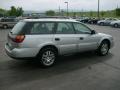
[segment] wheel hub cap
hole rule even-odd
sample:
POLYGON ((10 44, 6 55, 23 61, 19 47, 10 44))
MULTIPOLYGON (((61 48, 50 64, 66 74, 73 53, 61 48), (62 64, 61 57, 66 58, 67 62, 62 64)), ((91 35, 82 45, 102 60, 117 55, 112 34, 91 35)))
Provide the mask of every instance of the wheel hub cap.
POLYGON ((55 54, 51 51, 48 51, 44 52, 42 56, 42 60, 45 65, 50 65, 54 63, 55 58, 55 54))
POLYGON ((103 44, 101 50, 102 54, 106 54, 108 51, 108 45, 107 44, 103 44))

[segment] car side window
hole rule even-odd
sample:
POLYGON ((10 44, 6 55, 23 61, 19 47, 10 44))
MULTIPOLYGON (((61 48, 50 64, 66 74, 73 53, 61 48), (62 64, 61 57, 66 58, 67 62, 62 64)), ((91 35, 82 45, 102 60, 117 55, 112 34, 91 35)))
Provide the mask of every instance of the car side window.
POLYGON ((4 19, 4 22, 14 22, 14 19, 4 19))
POLYGON ((14 19, 10 19, 9 22, 14 22, 16 20, 14 19))
POLYGON ((56 34, 74 34, 75 33, 73 28, 72 23, 58 23, 57 28, 56 34))
POLYGON ((73 24, 76 32, 76 34, 91 34, 91 30, 85 26, 79 23, 75 23, 73 24))
POLYGON ((31 29, 30 34, 52 34, 53 32, 54 27, 54 23, 48 23, 44 22, 46 23, 42 22, 44 23, 33 23, 33 25, 31 29))

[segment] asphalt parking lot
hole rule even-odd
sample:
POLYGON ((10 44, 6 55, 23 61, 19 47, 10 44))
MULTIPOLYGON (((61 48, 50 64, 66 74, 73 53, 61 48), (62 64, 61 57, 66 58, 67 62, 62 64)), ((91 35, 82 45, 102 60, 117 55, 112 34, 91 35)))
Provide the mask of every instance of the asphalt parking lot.
POLYGON ((0 90, 120 90, 120 28, 113 28, 106 26, 87 25, 89 26, 96 31, 112 35, 114 38, 115 44, 114 48, 109 51, 111 52, 107 55, 109 56, 100 57, 96 55, 93 53, 88 52, 86 53, 82 53, 74 55, 64 57, 60 57, 56 65, 50 68, 44 69, 39 66, 39 64, 31 60, 27 61, 14 60, 10 58, 6 55, 4 50, 4 46, 9 29, 8 30, 4 30, 0 29, 0 90))

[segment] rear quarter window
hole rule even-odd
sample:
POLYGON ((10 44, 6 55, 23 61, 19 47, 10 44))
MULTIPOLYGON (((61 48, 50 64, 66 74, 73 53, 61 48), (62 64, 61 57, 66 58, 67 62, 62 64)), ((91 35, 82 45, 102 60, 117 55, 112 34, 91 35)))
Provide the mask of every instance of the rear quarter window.
POLYGON ((41 34, 53 34, 54 33, 55 23, 51 22, 20 22, 16 25, 15 26, 11 32, 13 33, 11 34, 24 34, 28 35, 41 34))
POLYGON ((54 23, 40 22, 42 23, 37 22, 39 23, 33 23, 33 24, 30 30, 30 34, 52 34, 53 32, 54 27, 54 23))
POLYGON ((26 22, 18 22, 14 27, 11 32, 11 33, 15 35, 22 34, 26 34, 24 32, 24 28, 26 24, 26 22))

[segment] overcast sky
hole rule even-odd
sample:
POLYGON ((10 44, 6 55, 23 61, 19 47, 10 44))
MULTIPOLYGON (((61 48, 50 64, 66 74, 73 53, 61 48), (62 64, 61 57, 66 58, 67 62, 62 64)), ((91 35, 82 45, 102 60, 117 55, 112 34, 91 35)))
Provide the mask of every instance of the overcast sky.
MULTIPOLYGON (((69 9, 72 10, 83 10, 81 9, 86 10, 97 10, 97 1, 99 0, 0 0, 0 8, 9 9, 10 9, 11 6, 23 7, 24 10, 31 10, 40 11, 51 10, 49 9, 53 10, 57 10, 59 7, 60 5, 61 9, 66 9, 66 4, 63 2, 68 1, 69 3, 69 9)), ((116 8, 118 4, 119 8, 120 6, 120 0, 100 0, 100 9, 103 10, 111 10, 116 8)))

